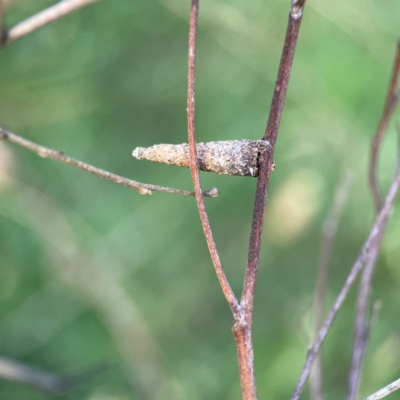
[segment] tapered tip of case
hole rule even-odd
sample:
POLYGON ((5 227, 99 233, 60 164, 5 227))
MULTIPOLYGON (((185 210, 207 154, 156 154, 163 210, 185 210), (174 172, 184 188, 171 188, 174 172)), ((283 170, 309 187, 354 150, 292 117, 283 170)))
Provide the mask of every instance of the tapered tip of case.
POLYGON ((145 148, 139 147, 138 147, 134 149, 132 153, 132 156, 136 158, 137 159, 141 159, 141 155, 144 149, 145 148))
MULTIPOLYGON (((197 159, 200 170, 212 172, 223 175, 258 177, 260 156, 268 149, 269 143, 263 140, 244 140, 233 140, 197 143, 197 159)), ((179 166, 189 168, 190 164, 189 148, 188 144, 170 145, 172 144, 158 144, 147 148, 139 147, 133 150, 132 156, 140 160, 145 160, 179 166)))

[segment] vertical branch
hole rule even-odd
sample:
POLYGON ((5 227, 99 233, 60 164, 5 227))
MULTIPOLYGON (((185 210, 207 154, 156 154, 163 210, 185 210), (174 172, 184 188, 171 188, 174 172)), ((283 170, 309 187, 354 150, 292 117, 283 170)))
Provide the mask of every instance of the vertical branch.
POLYGON ((255 288, 259 262, 259 258, 266 203, 268 189, 273 161, 273 155, 277 138, 282 113, 292 66, 299 31, 303 14, 305 0, 292 0, 285 40, 269 115, 266 131, 263 139, 268 140, 271 145, 271 150, 265 152, 261 158, 256 193, 247 263, 243 291, 241 301, 246 317, 246 322, 251 328, 255 288))
POLYGON ((389 86, 389 88, 382 116, 380 121, 372 143, 369 170, 369 182, 371 191, 375 205, 376 212, 379 212, 382 205, 382 200, 377 179, 378 160, 379 152, 382 142, 388 127, 391 116, 399 100, 399 94, 395 92, 398 86, 398 81, 400 73, 400 40, 399 38, 397 45, 391 80, 389 86))
POLYGON ((290 400, 298 400, 304 388, 308 376, 311 370, 312 366, 331 327, 337 314, 348 294, 359 273, 362 269, 366 261, 374 257, 374 252, 378 250, 380 242, 377 237, 383 233, 386 227, 387 223, 392 207, 400 186, 400 168, 398 168, 385 202, 376 218, 369 235, 360 252, 344 284, 320 330, 313 344, 308 349, 306 359, 294 392, 290 400))
POLYGON ((192 0, 191 5, 190 22, 189 39, 188 62, 188 93, 187 98, 189 153, 190 159, 190 168, 195 191, 196 199, 201 221, 209 250, 221 287, 235 318, 239 316, 239 304, 231 288, 221 264, 219 256, 212 233, 204 201, 201 184, 197 157, 195 125, 195 67, 196 45, 197 28, 199 5, 199 0, 192 0))
MULTIPOLYGON (((329 274, 335 237, 337 232, 339 222, 343 213, 349 193, 350 187, 353 181, 353 174, 349 171, 344 171, 337 187, 331 209, 322 227, 322 231, 319 258, 317 277, 317 281, 314 299, 314 328, 316 336, 323 322, 323 312, 327 293, 329 274)), ((316 360, 310 377, 311 395, 312 400, 323 400, 323 387, 322 370, 320 356, 318 356, 316 360)))
POLYGON ((267 194, 273 163, 273 155, 278 132, 295 51, 298 34, 302 18, 305 0, 292 0, 285 40, 269 115, 266 132, 263 139, 269 141, 271 145, 260 157, 259 175, 257 185, 248 256, 241 302, 243 309, 243 318, 235 323, 233 330, 236 342, 243 400, 254 400, 258 398, 256 387, 252 335, 253 308, 261 242, 267 194))

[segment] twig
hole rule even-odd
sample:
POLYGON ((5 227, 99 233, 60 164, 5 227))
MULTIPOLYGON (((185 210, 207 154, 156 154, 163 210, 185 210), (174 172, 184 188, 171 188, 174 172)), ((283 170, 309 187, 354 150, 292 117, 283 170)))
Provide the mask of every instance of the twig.
POLYGON ((3 379, 26 385, 51 395, 59 395, 78 385, 83 383, 95 377, 109 369, 111 365, 106 363, 93 367, 89 370, 72 375, 66 376, 60 375, 34 367, 26 365, 11 359, 3 357, 0 357, 0 377, 3 379))
POLYGON ((58 3, 19 23, 4 33, 3 41, 3 45, 7 45, 28 35, 40 28, 75 11, 83 7, 96 2, 98 0, 63 0, 58 3))
POLYGON ((398 379, 390 384, 371 395, 364 399, 365 400, 378 400, 383 398, 387 396, 393 392, 399 389, 400 389, 400 379, 398 379))
POLYGON ((369 329, 366 322, 371 285, 372 278, 383 234, 380 230, 372 243, 368 259, 362 275, 357 302, 355 325, 354 340, 352 359, 349 378, 349 384, 347 400, 355 400, 358 393, 362 368, 369 336, 369 329))
POLYGON ((378 185, 377 178, 378 161, 379 151, 389 123, 392 114, 397 106, 399 99, 399 94, 395 92, 398 86, 398 81, 400 73, 400 39, 398 39, 392 75, 386 100, 382 116, 380 121, 372 143, 369 170, 369 183, 375 205, 376 212, 379 212, 382 205, 382 199, 378 185))
POLYGON ((302 17, 305 0, 293 0, 289 16, 289 20, 280 64, 268 121, 266 132, 263 139, 268 140, 271 145, 271 150, 265 153, 261 158, 256 193, 247 264, 241 303, 244 308, 246 316, 246 323, 251 327, 252 321, 252 314, 256 281, 258 269, 261 240, 264 221, 265 208, 268 189, 273 162, 273 156, 286 94, 288 84, 295 50, 302 17))
MULTIPOLYGON (((326 299, 329 273, 332 257, 333 248, 339 222, 343 213, 349 193, 351 185, 353 181, 353 173, 347 170, 343 172, 335 192, 334 199, 328 215, 322 226, 322 231, 318 267, 317 281, 314 299, 314 330, 316 336, 323 322, 323 316, 324 306, 326 299)), ((323 384, 321 362, 320 355, 316 360, 310 377, 311 397, 314 400, 323 400, 323 384)))
MULTIPOLYGON (((369 259, 365 266, 361 280, 357 301, 354 335, 354 339, 351 365, 349 377, 347 400, 355 400, 357 396, 359 388, 362 368, 369 338, 369 328, 367 322, 367 312, 371 288, 372 279, 380 246, 382 240, 383 232, 379 232, 373 244, 369 259)), ((400 170, 400 159, 398 156, 396 172, 400 170)), ((400 140, 398 140, 398 151, 400 147, 400 140)))
MULTIPOLYGON (((357 396, 359 388, 362 368, 364 360, 369 337, 369 330, 367 322, 367 311, 371 289, 371 283, 383 235, 383 231, 378 233, 374 241, 370 255, 362 275, 357 301, 352 359, 349 377, 347 400, 355 400, 357 396)), ((378 143, 373 154, 371 161, 371 167, 370 174, 372 172, 371 190, 375 197, 375 205, 378 210, 381 206, 381 201, 379 193, 377 189, 376 174, 376 158, 392 113, 399 99, 397 91, 397 82, 400 71, 400 41, 399 39, 396 55, 392 79, 381 124, 383 128, 377 132, 374 142, 378 143)), ((397 164, 396 171, 400 171, 400 159, 399 155, 400 143, 398 139, 397 148, 397 164)))
MULTIPOLYGON (((372 331, 375 327, 377 322, 378 317, 381 306, 381 301, 379 300, 375 300, 372 304, 370 308, 370 315, 368 323, 366 323, 363 338, 363 343, 361 347, 363 348, 362 357, 362 359, 366 358, 365 357, 367 347, 372 331)), ((362 368, 362 364, 363 360, 361 360, 360 364, 362 368)), ((358 390, 358 385, 357 387, 357 392, 358 390)), ((354 352, 353 355, 354 357, 354 352)))
POLYGON ((291 70, 299 31, 303 14, 305 0, 292 0, 285 40, 276 82, 266 130, 263 140, 268 140, 271 146, 260 157, 259 175, 257 184, 247 263, 242 295, 240 304, 243 309, 243 319, 234 325, 233 330, 236 342, 241 380, 243 399, 248 400, 257 399, 252 338, 253 307, 259 260, 261 242, 265 210, 270 174, 273 169, 273 156, 291 70))
POLYGON ((359 273, 362 269, 366 261, 368 261, 375 251, 374 247, 378 245, 377 237, 382 234, 386 226, 391 209, 400 185, 400 168, 398 168, 394 179, 392 183, 384 204, 374 222, 369 235, 360 252, 342 288, 320 330, 313 344, 309 347, 304 365, 302 370, 294 392, 290 400, 298 400, 304 388, 305 383, 314 362, 337 314, 349 292, 359 273))
MULTIPOLYGON (((171 188, 137 182, 98 168, 67 156, 61 151, 44 147, 14 134, 1 128, 0 129, 0 139, 10 142, 34 152, 40 156, 45 158, 49 158, 64 163, 114 182, 138 191, 141 195, 151 195, 152 191, 156 191, 182 195, 187 196, 194 196, 195 193, 171 188)), ((205 196, 210 197, 218 197, 218 190, 214 188, 202 194, 205 196)))
POLYGON ((196 46, 197 26, 199 6, 199 0, 192 0, 191 5, 189 36, 188 63, 188 91, 187 98, 189 155, 190 157, 190 169, 194 186, 196 199, 200 217, 207 243, 216 273, 225 296, 236 320, 239 314, 239 304, 230 286, 222 266, 213 236, 204 202, 200 179, 196 145, 195 118, 195 66, 196 46))

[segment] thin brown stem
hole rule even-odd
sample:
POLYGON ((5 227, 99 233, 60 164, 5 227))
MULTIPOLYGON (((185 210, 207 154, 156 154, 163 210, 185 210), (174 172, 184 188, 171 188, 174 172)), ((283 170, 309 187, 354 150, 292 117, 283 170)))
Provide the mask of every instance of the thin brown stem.
MULTIPOLYGON (((314 299, 314 331, 316 336, 323 322, 323 315, 327 292, 330 269, 335 238, 337 233, 339 223, 344 210, 349 193, 351 185, 353 181, 353 174, 349 171, 344 171, 338 184, 334 197, 331 208, 326 219, 323 224, 322 228, 317 277, 317 281, 314 299)), ((311 396, 312 400, 323 400, 323 384, 321 360, 319 355, 315 362, 310 378, 311 396)))
POLYGON ((397 43, 395 58, 388 92, 382 116, 380 121, 372 143, 369 170, 369 183, 375 206, 376 212, 379 212, 382 205, 382 198, 377 180, 378 158, 380 149, 392 115, 398 103, 399 99, 398 93, 396 93, 400 72, 400 38, 397 43))
POLYGON ((208 217, 203 197, 200 178, 197 156, 195 124, 195 68, 196 46, 197 26, 199 7, 199 0, 192 0, 191 5, 189 39, 188 62, 188 93, 187 97, 189 153, 190 159, 190 169, 194 186, 196 199, 202 225, 214 267, 222 289, 226 299, 233 313, 235 320, 239 317, 240 311, 238 302, 228 281, 222 266, 213 236, 208 217))
POLYGON ((255 375, 253 346, 252 341, 252 332, 246 324, 243 318, 234 323, 234 325, 232 329, 236 344, 239 369, 239 373, 243 400, 257 400, 258 398, 255 375))
POLYGON ((265 134, 263 139, 268 140, 271 145, 270 150, 264 153, 261 158, 255 200, 247 264, 241 303, 244 309, 246 317, 246 323, 250 328, 252 324, 252 319, 255 290, 258 268, 266 202, 270 178, 270 174, 272 170, 274 152, 287 89, 303 13, 303 9, 305 1, 293 0, 290 11, 286 35, 281 59, 274 91, 269 117, 265 134))
POLYGON ((8 45, 26 36, 48 24, 65 16, 83 7, 96 2, 98 0, 63 0, 58 3, 21 22, 14 26, 4 33, 3 45, 8 45))
MULTIPOLYGON (((153 191, 163 192, 193 197, 195 194, 191 192, 165 187, 137 182, 101 169, 64 155, 62 151, 48 148, 40 145, 0 128, 0 139, 7 141, 31 151, 42 157, 52 159, 85 171, 130 188, 135 190, 144 195, 146 194, 151 195, 153 191)), ((202 194, 205 196, 210 197, 218 197, 218 190, 214 188, 202 194)))
POLYGON ((258 398, 256 387, 252 335, 252 328, 254 297, 259 263, 259 259, 267 195, 270 178, 270 174, 273 169, 273 156, 291 70, 299 31, 303 14, 305 0, 292 0, 287 29, 283 50, 266 130, 263 140, 267 140, 271 145, 260 157, 259 175, 257 185, 247 264, 241 300, 241 305, 243 309, 243 320, 237 321, 233 328, 237 347, 243 399, 248 400, 253 400, 258 398))
POLYGON ((373 255, 380 242, 376 239, 385 230, 390 212, 400 186, 400 168, 398 168, 385 202, 376 218, 369 235, 362 248, 342 288, 320 330, 313 344, 309 347, 304 365, 302 370, 294 392, 290 400, 298 400, 304 388, 307 378, 310 373, 313 364, 316 358, 337 314, 357 277, 364 265, 373 255))
POLYGON ((383 398, 387 396, 393 392, 399 389, 400 389, 400 379, 399 379, 391 383, 390 384, 364 399, 365 400, 378 400, 383 398))

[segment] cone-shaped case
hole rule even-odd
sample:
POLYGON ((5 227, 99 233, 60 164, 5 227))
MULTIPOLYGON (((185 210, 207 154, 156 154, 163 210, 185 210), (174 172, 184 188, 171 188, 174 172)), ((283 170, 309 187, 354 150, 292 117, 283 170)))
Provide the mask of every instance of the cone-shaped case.
MULTIPOLYGON (((249 176, 255 177, 258 176, 259 157, 266 150, 269 144, 266 140, 228 140, 226 141, 221 141, 197 143, 197 153, 200 170, 212 172, 224 175, 249 176)), ((190 168, 189 155, 189 148, 188 144, 173 145, 169 144, 160 144, 145 148, 138 147, 132 153, 135 158, 190 168)))

